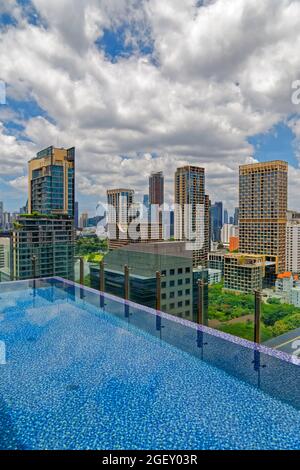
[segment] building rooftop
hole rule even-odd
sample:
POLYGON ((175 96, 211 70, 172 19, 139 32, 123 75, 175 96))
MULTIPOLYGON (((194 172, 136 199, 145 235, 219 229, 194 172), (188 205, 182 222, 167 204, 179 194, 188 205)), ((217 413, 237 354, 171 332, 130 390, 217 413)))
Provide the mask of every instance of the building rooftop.
POLYGON ((140 252, 161 255, 170 256, 174 256, 188 258, 193 258, 193 250, 186 250, 187 243, 184 241, 172 241, 174 242, 166 241, 161 242, 130 244, 119 249, 134 252, 140 252))

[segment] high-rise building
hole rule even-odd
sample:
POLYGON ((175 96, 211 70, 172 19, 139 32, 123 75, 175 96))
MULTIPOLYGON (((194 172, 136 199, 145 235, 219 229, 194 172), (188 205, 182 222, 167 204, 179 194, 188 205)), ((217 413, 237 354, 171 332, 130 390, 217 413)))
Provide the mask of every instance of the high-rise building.
POLYGON ((234 215, 234 225, 238 226, 239 224, 239 208, 235 208, 234 215))
POLYGON ((193 166, 186 166, 177 169, 175 176, 175 239, 190 241, 190 248, 193 252, 193 266, 196 267, 200 265, 207 266, 209 247, 210 230, 209 213, 209 199, 205 192, 205 172, 204 168, 193 166))
POLYGON ((160 206, 164 204, 164 179, 163 172, 153 172, 150 177, 149 180, 149 204, 152 205, 156 205, 160 206))
POLYGON ((28 279, 34 277, 43 277, 60 276, 70 279, 74 278, 75 233, 74 226, 74 211, 75 147, 67 150, 50 147, 38 153, 36 157, 29 162, 28 214, 21 214, 16 220, 11 236, 11 279, 28 279))
POLYGON ((37 156, 29 162, 28 212, 31 213, 37 212, 41 214, 55 214, 59 215, 64 214, 74 219, 74 209, 75 201, 74 197, 75 189, 74 181, 75 177, 75 148, 66 149, 62 148, 55 148, 52 146, 37 153, 37 156))
POLYGON ((276 261, 278 273, 284 271, 286 266, 286 244, 287 204, 288 174, 288 164, 283 161, 273 161, 269 162, 244 165, 240 166, 239 187, 239 222, 240 252, 250 254, 265 255, 276 261))
POLYGON ((120 247, 129 243, 130 241, 130 236, 128 231, 130 222, 132 221, 131 210, 134 200, 134 190, 130 189, 126 189, 112 189, 107 191, 108 215, 109 248, 112 249, 120 247))
POLYGON ((294 274, 300 274, 300 214, 292 212, 288 212, 287 217, 288 217, 287 226, 286 249, 286 270, 294 274))
POLYGON ((228 224, 229 223, 229 219, 228 210, 226 209, 224 209, 224 224, 228 224))
POLYGON ((89 214, 86 212, 85 212, 81 214, 80 219, 79 225, 82 229, 87 227, 88 223, 89 214))
POLYGON ((11 278, 15 280, 28 279, 44 277, 59 276, 68 279, 74 279, 74 258, 75 236, 74 225, 73 220, 66 215, 48 216, 31 216, 29 215, 18 218, 18 225, 13 229, 11 237, 11 251, 12 255, 11 268, 11 278), (34 268, 33 256, 36 260, 34 268))
POLYGON ((223 202, 215 202, 211 207, 210 211, 211 217, 211 237, 213 242, 219 242, 221 239, 221 229, 223 225, 223 202))
POLYGON ((162 209, 161 207, 164 203, 164 177, 162 172, 158 172, 156 173, 152 173, 149 179, 149 218, 152 223, 162 223, 162 209))

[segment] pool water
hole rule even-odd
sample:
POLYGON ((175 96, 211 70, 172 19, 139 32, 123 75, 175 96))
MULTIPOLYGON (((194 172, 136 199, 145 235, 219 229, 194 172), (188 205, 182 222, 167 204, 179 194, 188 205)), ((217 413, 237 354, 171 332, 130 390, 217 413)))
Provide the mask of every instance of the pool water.
POLYGON ((61 289, 48 285, 35 290, 27 286, 11 291, 0 291, 0 339, 6 347, 6 360, 0 367, 0 449, 211 449, 300 449, 300 411, 294 407, 278 400, 254 387, 134 326, 130 322, 107 313, 78 296, 61 293, 61 289))

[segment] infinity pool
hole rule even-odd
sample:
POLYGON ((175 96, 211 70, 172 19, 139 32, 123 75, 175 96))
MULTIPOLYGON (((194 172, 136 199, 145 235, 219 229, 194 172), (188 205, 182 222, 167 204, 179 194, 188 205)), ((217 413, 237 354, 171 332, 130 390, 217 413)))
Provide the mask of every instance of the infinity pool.
POLYGON ((0 449, 270 449, 300 449, 299 366, 286 358, 277 357, 265 350, 255 350, 244 344, 216 336, 207 329, 202 329, 143 308, 117 300, 57 279, 40 281, 0 284, 0 339, 1 343, 0 372, 0 449))

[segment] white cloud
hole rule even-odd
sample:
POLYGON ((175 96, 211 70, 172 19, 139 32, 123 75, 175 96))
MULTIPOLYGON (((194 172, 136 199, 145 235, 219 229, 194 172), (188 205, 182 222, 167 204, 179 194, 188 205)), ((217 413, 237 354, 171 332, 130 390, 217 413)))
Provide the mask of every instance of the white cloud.
MULTIPOLYGON (((213 199, 225 199, 232 208, 237 202, 238 165, 254 153, 246 138, 257 133, 268 131, 273 125, 299 110, 291 103, 291 82, 298 78, 300 58, 296 52, 300 45, 300 3, 296 0, 221 0, 203 2, 205 6, 196 9, 196 0, 150 0, 66 0, 34 0, 33 3, 45 26, 38 27, 28 23, 12 0, 9 5, 19 21, 18 27, 8 29, 1 34, 0 53, 1 78, 7 81, 9 94, 19 99, 34 99, 46 112, 52 122, 43 117, 34 118, 25 123, 25 135, 32 140, 33 146, 0 134, 5 149, 0 157, 0 171, 16 173, 13 179, 22 176, 29 153, 51 144, 68 146, 75 145, 77 149, 78 188, 81 194, 103 197, 107 187, 125 185, 147 192, 147 176, 153 170, 163 169, 166 175, 167 199, 172 200, 174 171, 178 165, 186 163, 202 164, 207 168, 208 191, 213 199), (104 28, 115 29, 126 26, 125 40, 134 47, 134 54, 111 63, 94 42, 103 35, 104 28), (153 55, 145 57, 138 52, 140 43, 153 45, 153 55), (23 156, 12 172, 14 155, 21 152, 23 156), (157 154, 157 158, 148 158, 151 153, 157 154)), ((294 182, 298 170, 292 172, 294 182)))

